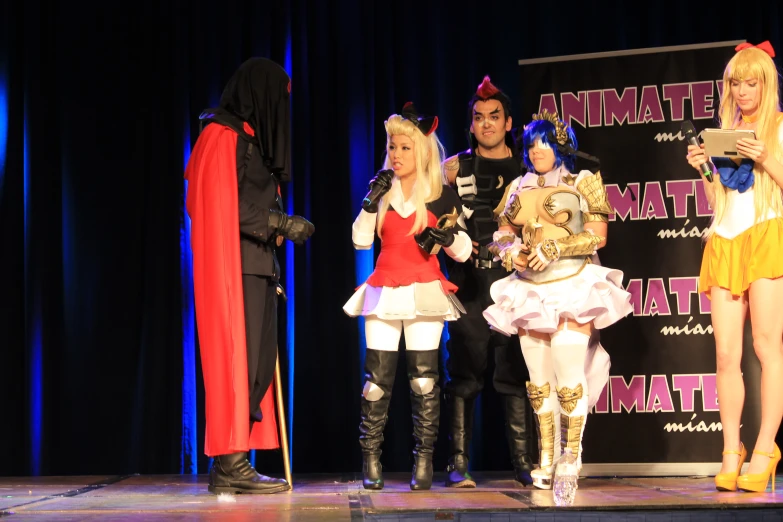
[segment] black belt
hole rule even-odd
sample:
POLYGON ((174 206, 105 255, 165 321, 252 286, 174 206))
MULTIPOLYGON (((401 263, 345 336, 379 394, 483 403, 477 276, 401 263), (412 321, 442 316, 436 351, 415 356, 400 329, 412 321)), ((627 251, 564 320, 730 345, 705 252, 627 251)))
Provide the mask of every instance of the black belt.
POLYGON ((501 261, 494 261, 490 259, 484 259, 476 258, 473 262, 474 267, 478 269, 490 269, 499 268, 503 266, 501 261))

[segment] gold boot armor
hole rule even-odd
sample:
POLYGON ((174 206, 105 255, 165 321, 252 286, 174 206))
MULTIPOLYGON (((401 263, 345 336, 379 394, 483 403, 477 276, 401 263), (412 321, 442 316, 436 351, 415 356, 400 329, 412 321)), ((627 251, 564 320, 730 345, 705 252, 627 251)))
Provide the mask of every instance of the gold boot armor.
MULTIPOLYGON (((552 485, 553 466, 555 461, 555 413, 551 411, 541 412, 545 402, 550 399, 551 388, 549 382, 539 387, 528 381, 526 385, 528 397, 535 413, 539 446, 539 466, 531 472, 534 486, 540 489, 551 489, 552 485)), ((552 405, 547 404, 549 410, 552 405)))
POLYGON ((577 405, 578 401, 583 399, 583 389, 580 383, 574 389, 566 387, 558 388, 557 393, 561 409, 560 419, 561 437, 561 445, 563 453, 566 448, 570 448, 572 454, 577 460, 579 468, 581 469, 581 442, 586 420, 586 415, 571 415, 577 405))

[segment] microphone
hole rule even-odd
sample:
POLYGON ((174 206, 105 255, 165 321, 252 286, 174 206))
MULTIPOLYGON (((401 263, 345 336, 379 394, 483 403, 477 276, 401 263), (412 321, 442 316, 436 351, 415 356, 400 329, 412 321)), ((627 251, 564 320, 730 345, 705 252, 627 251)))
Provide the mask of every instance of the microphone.
POLYGON ((379 172, 375 178, 370 184, 370 189, 362 202, 362 208, 366 209, 376 203, 386 189, 385 183, 378 182, 378 178, 382 176, 386 177, 390 181, 394 174, 394 170, 388 169, 379 172))
MULTIPOLYGON (((696 134, 695 128, 690 120, 686 120, 681 124, 681 129, 685 134, 685 138, 688 143, 697 147, 701 147, 696 134)), ((701 171, 705 177, 709 182, 713 182, 712 172, 713 174, 713 166, 712 162, 708 160, 708 161, 700 166, 701 171)))

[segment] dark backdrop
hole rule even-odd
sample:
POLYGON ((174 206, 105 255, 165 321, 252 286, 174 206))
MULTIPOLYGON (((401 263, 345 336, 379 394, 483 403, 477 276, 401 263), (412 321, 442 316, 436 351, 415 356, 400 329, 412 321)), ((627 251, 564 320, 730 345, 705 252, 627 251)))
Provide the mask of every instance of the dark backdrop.
MULTIPOLYGON (((368 262, 351 249, 350 226, 368 180, 381 163, 384 147, 383 120, 411 99, 421 111, 440 116, 439 134, 450 155, 466 147, 467 101, 485 73, 516 101, 519 59, 745 39, 755 44, 766 39, 782 51, 778 2, 755 2, 743 21, 728 11, 693 2, 628 4, 620 1, 546 4, 508 1, 458 7, 456 2, 419 2, 415 7, 393 2, 224 1, 101 3, 95 8, 70 2, 10 1, 0 7, 0 402, 2 409, 0 475, 204 472, 202 387, 193 328, 182 172, 197 132, 200 109, 216 104, 223 84, 240 63, 251 56, 266 56, 284 65, 292 77, 294 175, 284 194, 293 211, 311 218, 318 230, 306 247, 288 248, 282 253, 290 299, 281 309, 284 384, 292 404, 294 472, 347 472, 360 470, 357 431, 361 359, 359 322, 341 311, 368 262)), ((509 469, 499 407, 491 390, 486 394, 473 465, 480 469, 509 469)), ((383 459, 387 470, 410 470, 410 424, 405 383, 398 379, 383 459)), ((263 456, 265 471, 280 470, 279 453, 263 456)), ((445 428, 435 456, 438 470, 445 464, 445 428)), ((531 116, 514 114, 517 125, 531 116)))

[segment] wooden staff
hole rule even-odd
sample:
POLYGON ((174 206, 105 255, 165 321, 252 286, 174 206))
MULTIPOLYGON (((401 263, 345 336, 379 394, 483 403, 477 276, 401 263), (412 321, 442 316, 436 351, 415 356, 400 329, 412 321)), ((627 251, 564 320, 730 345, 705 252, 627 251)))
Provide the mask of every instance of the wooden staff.
POLYGON ((292 490, 293 487, 289 455, 286 422, 286 415, 282 392, 280 365, 279 348, 276 363, 275 376, 276 394, 277 398, 278 424, 279 428, 284 467, 285 477, 292 490))
MULTIPOLYGON (((286 423, 286 415, 282 391, 280 364, 279 345, 276 348, 277 352, 275 374, 276 398, 277 396, 278 425, 280 434, 281 448, 283 455, 285 478, 293 491, 293 486, 290 461, 288 447, 288 443, 286 423)), ((276 293, 285 301, 287 301, 287 296, 279 281, 276 285, 276 293)))

